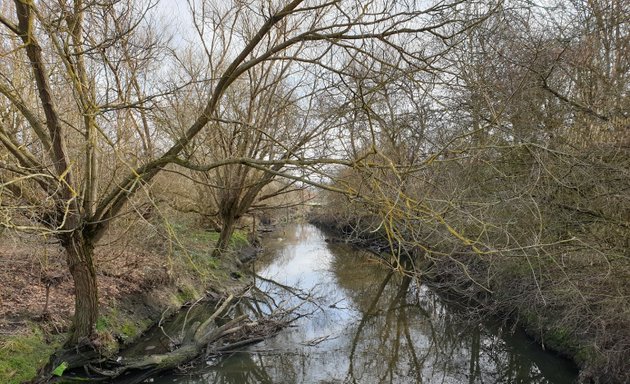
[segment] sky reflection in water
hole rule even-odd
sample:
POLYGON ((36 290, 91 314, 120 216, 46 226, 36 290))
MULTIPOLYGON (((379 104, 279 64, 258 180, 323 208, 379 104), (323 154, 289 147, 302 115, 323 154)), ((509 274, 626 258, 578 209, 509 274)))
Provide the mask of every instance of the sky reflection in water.
MULTIPOLYGON (((301 307, 302 312, 315 312, 273 338, 227 357, 208 362, 208 366, 183 375, 168 375, 155 378, 155 383, 326 383, 485 383, 558 384, 573 383, 577 373, 571 363, 543 351, 521 334, 508 334, 499 327, 467 322, 465 313, 445 306, 438 296, 412 279, 393 274, 358 251, 343 244, 327 244, 323 232, 313 226, 305 224, 290 227, 265 242, 267 254, 257 262, 260 276, 310 292, 317 303, 301 307)), ((277 299, 295 305, 297 298, 278 293, 277 299)), ((271 288, 269 283, 260 282, 262 289, 271 288)))

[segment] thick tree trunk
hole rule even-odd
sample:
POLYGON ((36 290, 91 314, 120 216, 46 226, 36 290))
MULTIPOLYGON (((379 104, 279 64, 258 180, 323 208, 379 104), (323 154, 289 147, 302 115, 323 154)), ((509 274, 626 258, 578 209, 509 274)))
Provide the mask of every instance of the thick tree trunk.
POLYGON ((96 272, 93 258, 94 246, 91 239, 85 237, 83 233, 76 231, 64 239, 63 244, 67 254, 67 262, 69 269, 74 281, 75 293, 75 311, 71 333, 66 345, 71 346, 90 340, 93 334, 98 315, 98 294, 96 272))
POLYGON ((219 256, 228 249, 232 235, 234 232, 237 220, 234 215, 230 215, 223 218, 222 228, 220 234, 219 239, 217 242, 214 252, 214 257, 219 256))

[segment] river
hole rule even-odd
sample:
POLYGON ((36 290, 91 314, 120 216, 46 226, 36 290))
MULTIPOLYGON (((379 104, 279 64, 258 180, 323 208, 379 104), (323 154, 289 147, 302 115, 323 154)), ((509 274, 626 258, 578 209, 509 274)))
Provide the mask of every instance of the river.
MULTIPOLYGON (((264 242, 265 254, 254 264, 258 274, 263 277, 300 290, 310 298, 298 311, 306 315, 274 337, 225 357, 208 361, 205 366, 183 373, 168 373, 148 380, 160 384, 243 383, 511 383, 530 384, 537 383, 564 384, 576 381, 577 370, 570 362, 543 350, 520 332, 490 321, 481 321, 460 307, 446 303, 440 296, 414 279, 392 273, 362 251, 343 244, 325 243, 325 234, 316 227, 308 224, 296 224, 270 236, 264 242)), ((291 307, 301 301, 288 292, 274 290, 275 285, 258 279, 259 288, 270 291, 277 302, 291 307)))

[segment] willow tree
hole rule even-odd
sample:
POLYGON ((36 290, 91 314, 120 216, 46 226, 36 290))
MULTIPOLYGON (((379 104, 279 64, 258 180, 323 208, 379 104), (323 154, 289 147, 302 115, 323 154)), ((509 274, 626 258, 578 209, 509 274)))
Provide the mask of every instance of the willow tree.
MULTIPOLYGON (((196 50, 216 49, 220 54, 206 58, 221 61, 202 83, 205 88, 205 103, 195 111, 186 127, 173 139, 154 136, 160 132, 151 114, 159 114, 160 96, 173 90, 164 76, 184 72, 179 58, 167 59, 148 16, 152 2, 107 0, 96 2, 79 0, 53 1, 14 0, 13 4, 3 3, 0 89, 3 119, 0 125, 0 182, 2 201, 2 226, 43 233, 56 238, 67 254, 67 264, 74 280, 76 300, 74 322, 69 344, 90 340, 98 314, 97 269, 93 257, 94 245, 106 231, 112 219, 123 212, 131 196, 149 185, 153 178, 168 164, 189 162, 179 157, 201 132, 219 119, 226 92, 239 79, 264 64, 292 60, 316 66, 341 75, 346 68, 337 56, 355 52, 367 52, 382 46, 394 47, 395 57, 384 58, 377 53, 364 56, 364 60, 391 61, 390 66, 406 63, 428 65, 421 37, 430 34, 445 42, 464 29, 475 26, 477 19, 462 21, 457 12, 465 1, 420 3, 389 0, 368 3, 352 0, 330 2, 315 0, 228 2, 213 6, 202 1, 193 3, 196 25, 207 30, 196 44, 196 50)), ((224 158, 203 165, 206 170, 233 163, 261 166, 279 163, 271 159, 256 160, 246 157, 224 158)), ((306 154, 288 152, 282 164, 310 164, 306 154)))
POLYGON ((5 114, 0 125, 0 140, 3 157, 0 166, 0 179, 3 216, 1 226, 39 233, 56 239, 66 251, 67 263, 75 284, 75 315, 70 344, 91 336, 98 312, 98 301, 95 264, 93 258, 94 245, 103 234, 110 220, 119 212, 132 188, 118 184, 121 177, 150 157, 153 139, 148 116, 153 106, 147 93, 146 73, 155 68, 155 61, 161 57, 163 44, 149 26, 141 21, 147 5, 119 6, 114 2, 37 2, 16 0, 13 5, 5 4, 0 20, 4 27, 1 65, 3 74, 0 83, 1 101, 5 114))
MULTIPOLYGON (((224 95, 222 106, 208 124, 208 129, 198 135, 182 155, 187 161, 197 188, 196 211, 204 214, 220 233, 215 249, 217 255, 226 250, 237 223, 251 208, 260 209, 275 196, 290 194, 304 187, 295 180, 273 183, 277 176, 288 173, 303 179, 308 171, 303 167, 298 171, 294 165, 285 164, 284 160, 299 160, 310 156, 327 157, 331 154, 320 145, 327 137, 327 133, 334 125, 334 119, 320 116, 313 106, 317 94, 325 91, 317 79, 307 73, 295 71, 300 68, 291 60, 277 62, 264 62, 249 71, 236 81, 224 95), (266 163, 257 168, 245 163, 225 165, 204 170, 204 165, 232 158, 246 158, 266 163)), ((172 109, 176 112, 181 105, 172 109)))
POLYGON ((194 159, 197 163, 210 163, 227 158, 248 158, 260 160, 272 160, 278 162, 268 167, 276 173, 253 168, 245 164, 231 164, 202 173, 202 177, 213 185, 206 191, 217 209, 217 214, 221 226, 219 239, 216 245, 216 251, 221 252, 227 249, 232 234, 239 219, 246 214, 253 204, 276 194, 296 190, 289 185, 274 192, 268 190, 262 195, 263 189, 269 186, 276 177, 278 172, 286 171, 282 159, 303 158, 306 145, 313 142, 315 138, 324 134, 328 125, 319 123, 311 125, 304 121, 310 111, 301 111, 298 100, 301 83, 290 85, 288 78, 288 65, 274 65, 275 63, 263 63, 257 68, 249 72, 228 91, 224 99, 224 106, 210 124, 211 129, 199 137, 199 146, 195 146, 194 159))

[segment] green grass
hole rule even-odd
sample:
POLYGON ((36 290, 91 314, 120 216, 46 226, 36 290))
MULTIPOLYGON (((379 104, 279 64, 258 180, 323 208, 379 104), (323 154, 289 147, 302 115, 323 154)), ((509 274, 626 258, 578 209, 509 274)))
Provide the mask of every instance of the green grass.
POLYGON ((231 247, 237 248, 249 245, 249 242, 247 238, 247 234, 245 232, 238 230, 237 230, 232 234, 230 242, 231 247))
POLYGON ((201 296, 199 292, 192 286, 188 284, 185 284, 178 288, 177 298, 182 304, 187 302, 191 302, 195 300, 201 296))
POLYGON ((122 325, 120 330, 121 334, 121 336, 125 339, 132 339, 139 335, 140 331, 137 325, 131 321, 128 320, 122 325))
MULTIPOLYGON (((171 223, 174 255, 184 260, 184 264, 188 270, 203 278, 207 278, 215 275, 220 266, 221 260, 212 256, 214 247, 218 240, 220 235, 218 232, 209 231, 195 227, 194 225, 182 223, 171 223)), ((248 245, 247 234, 237 229, 233 234, 230 241, 230 249, 237 249, 248 245)))
POLYGON ((0 382, 8 384, 18 384, 22 382, 33 378, 36 374, 38 369, 46 364, 50 355, 62 344, 64 335, 56 335, 51 343, 46 342, 43 333, 38 328, 34 327, 29 333, 21 335, 11 336, 5 339, 0 342, 0 382))
POLYGON ((110 321, 108 317, 106 316, 100 316, 97 320, 95 327, 97 331, 102 332, 106 331, 109 327, 110 325, 110 321))
MULTIPOLYGON (((208 255, 219 239, 220 235, 218 232, 210 231, 179 223, 173 223, 172 228, 173 232, 179 242, 184 246, 188 248, 193 252, 198 251, 208 255)), ((236 248, 248 245, 247 235, 246 232, 239 230, 235 230, 231 237, 230 243, 230 247, 236 248)))
POLYGON ((103 350, 113 352, 119 349, 121 343, 126 343, 133 340, 151 325, 152 321, 149 319, 137 318, 135 314, 120 310, 116 307, 111 307, 104 310, 102 315, 98 317, 95 327, 98 335, 103 346, 103 350))

